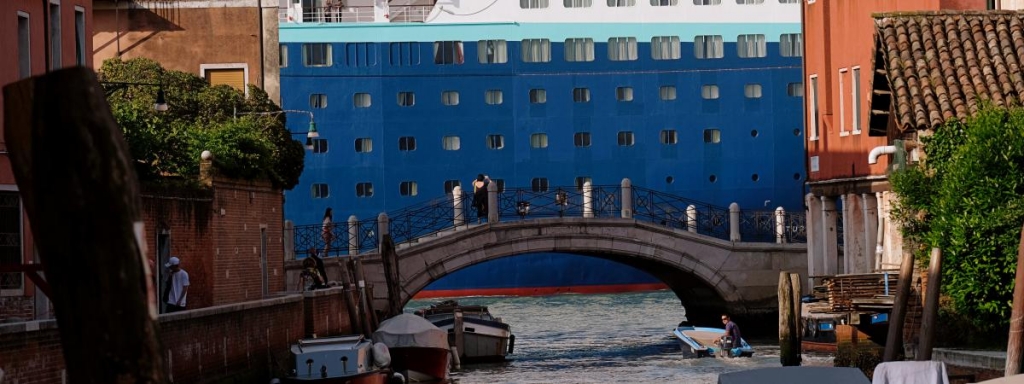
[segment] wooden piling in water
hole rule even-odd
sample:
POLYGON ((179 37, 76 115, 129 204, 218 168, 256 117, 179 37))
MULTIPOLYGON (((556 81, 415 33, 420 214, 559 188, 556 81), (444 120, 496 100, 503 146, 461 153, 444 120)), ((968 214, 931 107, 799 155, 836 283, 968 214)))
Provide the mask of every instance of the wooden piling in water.
POLYGON ((1024 363, 1024 229, 1023 227, 1018 248, 1018 256, 1015 280, 1015 286, 1013 294, 1009 336, 1005 369, 1005 376, 1010 376, 1020 374, 1024 363))
POLYGON ((890 315, 888 332, 883 357, 883 362, 895 361, 903 347, 903 335, 904 325, 907 309, 907 304, 910 298, 911 281, 913 277, 914 260, 913 253, 908 250, 904 250, 900 271, 896 296, 892 311, 890 315))
POLYGON ((779 334, 780 358, 782 366, 798 366, 800 363, 800 348, 797 329, 799 314, 795 312, 794 297, 792 279, 789 272, 784 271, 780 273, 778 288, 779 308, 779 334))
POLYGON ((931 360, 935 337, 935 329, 938 311, 938 306, 941 283, 941 250, 938 248, 932 248, 929 269, 927 291, 924 304, 919 347, 917 355, 917 360, 922 361, 927 361, 931 360))

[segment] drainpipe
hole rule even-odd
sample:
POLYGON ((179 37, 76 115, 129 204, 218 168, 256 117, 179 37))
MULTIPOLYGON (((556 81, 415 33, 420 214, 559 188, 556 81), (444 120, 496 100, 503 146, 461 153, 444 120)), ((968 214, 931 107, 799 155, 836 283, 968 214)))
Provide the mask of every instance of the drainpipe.
POLYGON ((877 239, 875 255, 875 265, 876 271, 881 270, 883 265, 882 261, 884 254, 884 237, 885 233, 884 229, 885 219, 883 196, 883 192, 876 192, 877 209, 878 213, 877 239))
POLYGON ((265 54, 264 49, 265 41, 263 15, 263 0, 258 0, 256 5, 257 11, 259 35, 259 62, 260 74, 259 87, 265 91, 265 78, 266 74, 265 67, 265 54))
POLYGON ((880 146, 876 147, 870 151, 868 158, 868 164, 877 164, 878 157, 884 154, 892 154, 896 152, 896 146, 889 145, 887 146, 880 146))

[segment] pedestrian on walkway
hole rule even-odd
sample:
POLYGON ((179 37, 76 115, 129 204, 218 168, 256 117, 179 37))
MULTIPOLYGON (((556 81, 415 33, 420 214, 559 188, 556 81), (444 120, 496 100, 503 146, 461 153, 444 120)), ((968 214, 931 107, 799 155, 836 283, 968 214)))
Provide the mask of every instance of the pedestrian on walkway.
POLYGON ((332 208, 326 208, 322 222, 321 237, 325 244, 324 255, 328 254, 331 247, 331 244, 334 238, 333 229, 334 229, 332 208))
POLYGON ((490 182, 489 177, 483 174, 478 174, 477 178, 473 183, 474 190, 473 201, 473 205, 477 212, 478 219, 478 223, 480 223, 487 218, 488 210, 488 186, 490 182))
POLYGON ((167 314, 186 310, 187 300, 188 287, 190 286, 188 273, 180 267, 180 259, 177 257, 171 257, 165 267, 169 268, 170 273, 168 279, 165 299, 167 314))

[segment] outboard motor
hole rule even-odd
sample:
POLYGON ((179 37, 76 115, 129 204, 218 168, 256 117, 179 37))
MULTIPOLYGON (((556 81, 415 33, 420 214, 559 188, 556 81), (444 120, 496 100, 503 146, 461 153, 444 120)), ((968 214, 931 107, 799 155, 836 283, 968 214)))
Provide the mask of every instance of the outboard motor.
POLYGON ((400 373, 395 372, 388 380, 388 384, 406 384, 406 378, 400 373))

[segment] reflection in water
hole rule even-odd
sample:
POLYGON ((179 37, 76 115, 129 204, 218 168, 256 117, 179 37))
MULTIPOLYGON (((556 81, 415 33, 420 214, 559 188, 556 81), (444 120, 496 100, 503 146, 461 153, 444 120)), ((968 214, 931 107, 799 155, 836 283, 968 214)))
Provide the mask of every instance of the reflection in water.
MULTIPOLYGON (((460 303, 487 305, 492 315, 511 325, 516 338, 514 354, 507 363, 469 366, 452 375, 460 384, 499 383, 716 383, 719 373, 761 367, 779 366, 778 345, 753 342, 756 352, 754 358, 724 359, 683 359, 678 342, 670 334, 686 313, 672 291, 608 295, 566 295, 539 297, 476 297, 459 299, 460 303)), ((831 365, 831 358, 820 356, 804 356, 805 365, 831 365)), ((417 300, 406 305, 406 312, 425 307, 435 301, 417 300)))

